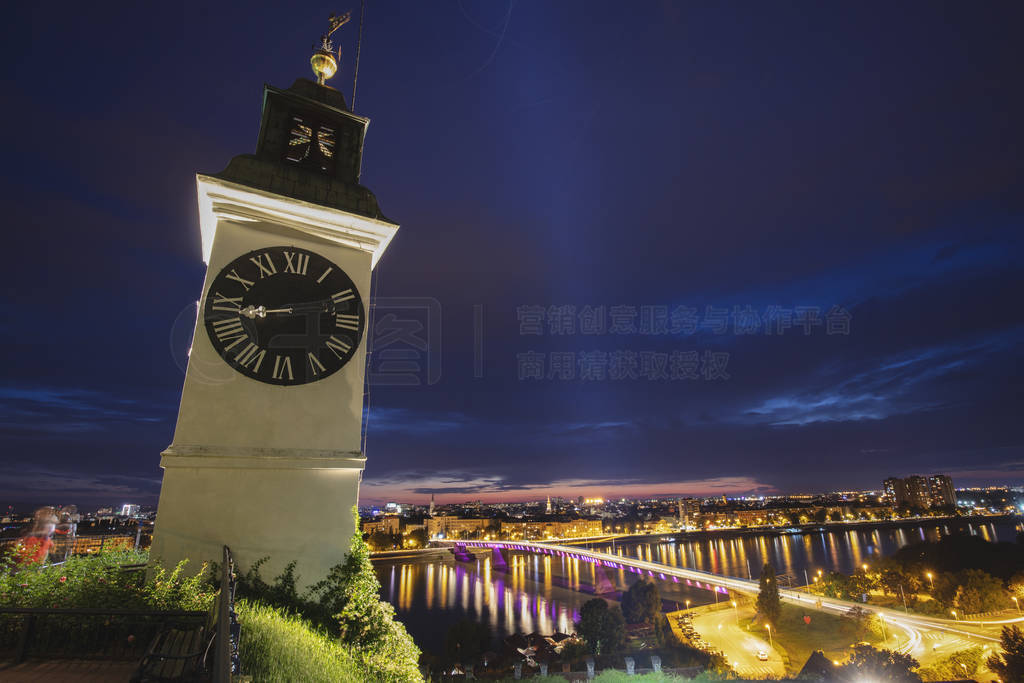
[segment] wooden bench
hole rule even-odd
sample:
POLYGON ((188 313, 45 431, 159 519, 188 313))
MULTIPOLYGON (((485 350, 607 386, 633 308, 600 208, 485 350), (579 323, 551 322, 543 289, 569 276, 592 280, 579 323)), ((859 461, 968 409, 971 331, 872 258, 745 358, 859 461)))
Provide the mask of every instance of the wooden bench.
POLYGON ((207 679, 206 670, 206 663, 216 635, 216 606, 212 609, 205 625, 171 627, 162 631, 155 637, 131 679, 132 683, 142 683, 162 681, 195 681, 207 679))

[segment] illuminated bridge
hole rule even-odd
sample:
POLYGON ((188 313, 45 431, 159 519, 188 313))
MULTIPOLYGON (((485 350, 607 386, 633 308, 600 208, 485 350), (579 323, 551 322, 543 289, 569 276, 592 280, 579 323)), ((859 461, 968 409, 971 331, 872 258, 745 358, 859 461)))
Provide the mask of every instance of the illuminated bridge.
MULTIPOLYGON (((491 549, 494 557, 492 567, 500 568, 507 565, 502 551, 517 551, 563 558, 593 565, 597 588, 607 570, 619 570, 662 581, 685 583, 689 586, 722 594, 734 593, 755 594, 759 591, 759 581, 720 575, 690 568, 672 567, 659 563, 580 548, 533 541, 434 541, 453 548, 457 559, 473 559, 467 554, 470 547, 491 549)), ((926 617, 898 610, 824 597, 800 590, 779 588, 779 593, 783 600, 817 610, 845 613, 854 607, 865 608, 879 615, 886 623, 894 625, 906 632, 908 640, 899 650, 909 652, 921 647, 922 632, 938 631, 986 641, 998 642, 998 628, 1003 624, 1024 621, 1024 618, 987 621, 966 621, 926 617)))

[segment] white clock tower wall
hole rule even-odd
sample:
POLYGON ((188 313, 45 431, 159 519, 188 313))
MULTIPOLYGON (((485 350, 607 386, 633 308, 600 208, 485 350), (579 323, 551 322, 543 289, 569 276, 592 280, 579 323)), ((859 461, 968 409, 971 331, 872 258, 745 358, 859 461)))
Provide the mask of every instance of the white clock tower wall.
MULTIPOLYGON (((235 448, 298 448, 356 452, 360 450, 364 381, 366 338, 361 340, 354 357, 336 373, 319 381, 297 386, 283 386, 261 383, 237 373, 222 360, 207 335, 201 309, 194 337, 173 445, 217 445, 235 448)), ((302 247, 323 255, 341 267, 355 283, 362 301, 368 305, 370 292, 370 254, 316 239, 290 229, 265 223, 239 223, 224 221, 217 228, 203 292, 207 292, 212 276, 240 255, 263 247, 284 245, 302 247)))
MULTIPOLYGON (((331 567, 343 561, 355 529, 353 515, 365 460, 361 451, 362 417, 371 273, 399 227, 382 215, 373 194, 359 183, 363 139, 370 120, 351 114, 338 90, 300 78, 288 91, 267 86, 256 154, 236 156, 220 174, 196 176, 204 262, 208 265, 173 441, 160 456, 164 472, 151 556, 170 568, 186 558, 192 571, 220 558, 226 544, 243 572, 263 557, 262 576, 270 582, 291 562, 296 562, 300 589, 324 578, 331 567), (217 348, 208 331, 206 298, 224 268, 251 252, 276 248, 299 249, 330 262, 347 276, 362 302, 364 319, 355 351, 328 375, 289 385, 268 381, 266 368, 255 376, 238 368, 237 348, 229 355, 217 348)), ((211 316, 210 325, 217 325, 217 315, 241 318, 243 311, 236 309, 211 316)), ((286 292, 288 302, 309 303, 286 292)), ((252 325, 268 324, 250 317, 252 325)))

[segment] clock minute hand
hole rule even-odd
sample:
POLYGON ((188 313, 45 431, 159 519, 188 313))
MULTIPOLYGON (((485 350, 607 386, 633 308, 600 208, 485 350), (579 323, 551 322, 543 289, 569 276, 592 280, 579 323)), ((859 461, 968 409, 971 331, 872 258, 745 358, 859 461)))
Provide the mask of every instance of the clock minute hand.
POLYGON ((329 313, 334 311, 333 301, 329 300, 321 300, 319 301, 298 303, 282 305, 278 308, 269 309, 262 305, 258 306, 250 305, 239 309, 240 314, 251 319, 264 318, 269 314, 300 315, 314 313, 329 313))

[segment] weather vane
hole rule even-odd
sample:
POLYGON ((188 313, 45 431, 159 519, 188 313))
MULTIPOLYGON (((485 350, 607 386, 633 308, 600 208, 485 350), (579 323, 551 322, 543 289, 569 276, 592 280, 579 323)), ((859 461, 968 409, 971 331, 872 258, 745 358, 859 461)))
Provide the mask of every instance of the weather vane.
POLYGON ((335 57, 331 35, 339 28, 350 21, 351 13, 347 12, 342 15, 330 15, 328 32, 320 37, 320 45, 313 45, 314 53, 310 60, 312 69, 317 79, 318 84, 322 85, 337 72, 341 49, 339 45, 337 58, 335 57))

